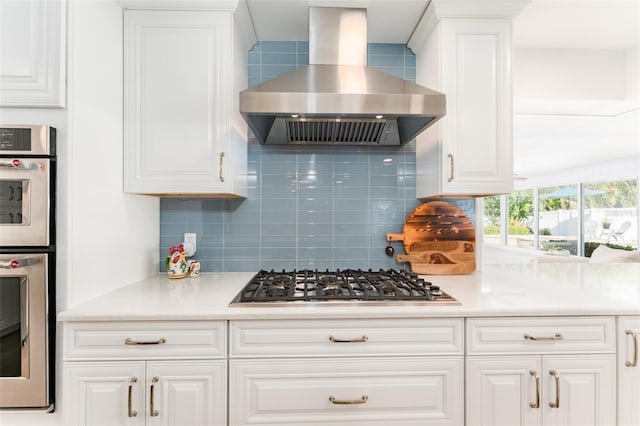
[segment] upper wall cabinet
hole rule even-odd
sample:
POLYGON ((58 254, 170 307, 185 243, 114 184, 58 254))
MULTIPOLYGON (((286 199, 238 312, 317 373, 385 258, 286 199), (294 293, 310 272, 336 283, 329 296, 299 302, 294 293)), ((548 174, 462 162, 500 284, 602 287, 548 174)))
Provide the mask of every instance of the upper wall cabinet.
POLYGON ((1 0, 0 5, 0 107, 65 107, 65 33, 65 2, 61 0, 1 0))
POLYGON ((238 92, 246 87, 246 59, 248 47, 240 35, 234 13, 230 11, 127 11, 125 12, 124 139, 124 188, 126 192, 170 196, 245 197, 247 193, 247 129, 238 109, 238 92))
MULTIPOLYGON (((430 5, 421 24, 424 30, 415 32, 409 45, 417 55, 417 82, 444 93, 447 98, 447 115, 417 138, 417 197, 474 197, 512 192, 513 186, 512 121, 512 41, 511 18, 458 18, 456 11, 439 9, 437 0, 430 5)), ((510 7, 507 14, 514 13, 510 7)), ((502 16, 498 12, 492 16, 502 16)))

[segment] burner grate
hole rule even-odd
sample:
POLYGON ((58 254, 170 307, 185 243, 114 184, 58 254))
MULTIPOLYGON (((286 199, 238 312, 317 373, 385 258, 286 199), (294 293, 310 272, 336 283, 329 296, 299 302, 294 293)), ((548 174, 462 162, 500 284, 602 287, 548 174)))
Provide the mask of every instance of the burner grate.
POLYGON ((364 302, 418 302, 458 304, 456 300, 431 283, 407 271, 398 271, 393 269, 376 271, 356 269, 350 269, 331 271, 322 271, 305 269, 286 272, 260 270, 249 282, 232 302, 231 304, 289 302, 345 302, 349 301, 364 302))

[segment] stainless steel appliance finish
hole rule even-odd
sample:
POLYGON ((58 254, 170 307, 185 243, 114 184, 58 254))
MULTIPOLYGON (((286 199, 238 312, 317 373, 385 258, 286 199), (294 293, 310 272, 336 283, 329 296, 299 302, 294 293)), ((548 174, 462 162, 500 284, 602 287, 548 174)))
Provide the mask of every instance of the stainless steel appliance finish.
POLYGON ((319 305, 330 306, 336 303, 363 304, 433 304, 437 305, 450 304, 460 304, 457 300, 444 292, 437 286, 407 271, 398 271, 393 269, 377 271, 354 269, 332 271, 300 270, 278 272, 261 270, 255 275, 232 301, 230 306, 292 306, 298 303, 315 303, 319 305))
POLYGON ((48 273, 49 255, 45 253, 39 254, 15 254, 0 254, 0 407, 4 408, 8 407, 15 408, 44 407, 49 405, 49 392, 48 379, 49 373, 48 350, 48 330, 47 305, 48 273))
POLYGON ((405 144, 446 114, 445 95, 402 79, 370 68, 366 67, 366 9, 350 9, 311 7, 309 29, 310 65, 240 92, 240 111, 260 143, 274 144, 400 145, 405 144))
POLYGON ((55 315, 55 233, 56 129, 45 125, 0 125, 0 409, 24 409, 53 410, 54 394, 55 315))
POLYGON ((51 225, 50 195, 52 184, 52 158, 55 154, 55 130, 48 126, 35 126, 18 125, 0 127, 0 246, 46 246, 50 245, 51 225))

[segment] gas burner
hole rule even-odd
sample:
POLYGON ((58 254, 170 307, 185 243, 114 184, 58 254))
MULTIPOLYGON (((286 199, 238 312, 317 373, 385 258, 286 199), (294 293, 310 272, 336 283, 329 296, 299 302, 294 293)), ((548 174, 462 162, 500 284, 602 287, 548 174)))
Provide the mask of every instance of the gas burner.
POLYGON ((285 303, 293 301, 308 302, 329 302, 333 301, 344 302, 422 302, 446 304, 459 304, 456 300, 435 286, 414 274, 406 271, 397 271, 393 269, 377 271, 346 269, 333 271, 297 270, 279 273, 264 271, 258 272, 233 301, 232 305, 257 302, 267 302, 271 305, 281 302, 285 303))

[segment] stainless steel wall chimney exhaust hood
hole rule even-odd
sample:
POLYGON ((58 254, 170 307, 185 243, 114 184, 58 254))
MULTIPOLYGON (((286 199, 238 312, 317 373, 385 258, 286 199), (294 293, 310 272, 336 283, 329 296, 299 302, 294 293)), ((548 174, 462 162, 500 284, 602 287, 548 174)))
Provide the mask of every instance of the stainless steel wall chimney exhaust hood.
POLYGON ((446 114, 445 95, 394 76, 367 67, 366 9, 354 9, 310 7, 309 20, 309 65, 240 92, 240 111, 258 140, 264 144, 325 144, 348 145, 404 145, 446 114))

